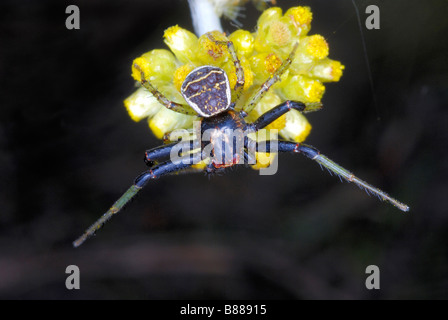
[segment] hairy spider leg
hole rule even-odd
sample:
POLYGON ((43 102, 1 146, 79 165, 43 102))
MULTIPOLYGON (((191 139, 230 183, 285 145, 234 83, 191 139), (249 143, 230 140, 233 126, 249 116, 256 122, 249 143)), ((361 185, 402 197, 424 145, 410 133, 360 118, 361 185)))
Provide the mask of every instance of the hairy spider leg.
POLYGON ((134 68, 138 70, 141 74, 141 85, 147 89, 159 102, 167 108, 173 111, 184 114, 189 115, 198 115, 192 108, 187 105, 177 103, 168 99, 161 93, 147 80, 146 81, 145 75, 143 71, 139 65, 135 63, 134 68))
POLYGON ((87 229, 83 235, 73 242, 73 247, 78 247, 82 244, 89 238, 95 234, 109 219, 120 211, 150 180, 157 179, 165 175, 172 174, 191 167, 195 163, 200 159, 200 154, 196 154, 192 155, 189 155, 182 158, 178 162, 166 161, 142 173, 135 179, 134 183, 112 206, 105 214, 87 229))
MULTIPOLYGON (((172 149, 175 147, 183 150, 188 149, 186 150, 192 151, 196 148, 194 139, 193 140, 185 141, 176 142, 146 150, 144 160, 147 165, 151 167, 162 159, 165 159, 170 157, 172 149)), ((199 146, 196 147, 199 148, 199 146)))
POLYGON ((282 64, 261 86, 251 97, 243 108, 243 109, 248 115, 256 105, 270 88, 273 85, 277 82, 281 80, 281 77, 286 71, 289 67, 294 57, 296 50, 298 46, 298 43, 296 43, 293 48, 289 56, 282 64))
MULTIPOLYGON (((387 201, 399 209, 405 212, 409 211, 409 206, 393 198, 383 191, 358 178, 352 173, 334 162, 324 155, 320 153, 320 151, 309 145, 286 141, 278 141, 278 145, 277 152, 284 152, 301 153, 310 159, 315 161, 320 165, 326 168, 331 173, 332 172, 348 181, 354 183, 359 187, 369 193, 377 196, 381 201, 387 201)), ((265 149, 270 150, 269 142, 267 142, 265 149)))
POLYGON ((322 104, 320 103, 305 104, 301 102, 287 100, 283 103, 269 110, 260 116, 256 121, 252 123, 253 129, 256 131, 262 129, 277 119, 284 114, 293 109, 298 111, 302 113, 313 112, 311 111, 316 111, 322 108, 322 104))
POLYGON ((228 49, 234 64, 235 68, 235 72, 237 77, 235 86, 234 87, 235 96, 234 103, 238 100, 242 92, 245 83, 244 72, 240 61, 238 57, 232 41, 228 41, 216 40, 209 32, 207 35, 210 40, 214 42, 218 45, 226 45, 228 49))

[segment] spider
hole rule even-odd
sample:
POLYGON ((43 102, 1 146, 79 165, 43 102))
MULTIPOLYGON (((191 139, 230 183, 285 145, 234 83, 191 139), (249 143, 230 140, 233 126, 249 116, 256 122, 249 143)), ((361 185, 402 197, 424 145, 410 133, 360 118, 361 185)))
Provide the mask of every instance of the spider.
POLYGON ((198 139, 169 143, 146 151, 144 159, 149 168, 138 176, 131 187, 119 198, 105 214, 86 230, 84 234, 73 242, 74 247, 78 247, 104 225, 110 218, 121 210, 148 182, 164 176, 182 171, 198 171, 191 166, 205 159, 210 160, 204 169, 208 173, 213 173, 232 166, 254 160, 249 151, 301 153, 321 166, 350 182, 354 183, 369 193, 377 196, 380 200, 389 202, 402 211, 409 211, 409 206, 391 197, 386 193, 360 179, 322 154, 315 148, 306 144, 282 140, 266 141, 264 146, 244 135, 240 140, 242 148, 235 148, 233 131, 240 130, 246 133, 254 133, 264 128, 284 114, 293 109, 303 113, 315 111, 321 108, 321 104, 307 104, 297 101, 286 101, 266 112, 253 122, 246 122, 245 118, 263 96, 288 68, 293 58, 298 44, 295 44, 289 56, 274 73, 258 88, 245 105, 240 109, 235 107, 244 85, 244 73, 232 41, 219 41, 211 38, 216 44, 227 47, 235 67, 237 80, 233 89, 235 93, 235 101, 231 101, 231 89, 228 77, 222 69, 215 66, 206 65, 197 67, 187 75, 181 87, 181 93, 188 105, 180 104, 169 100, 164 96, 146 79, 144 73, 138 64, 133 65, 141 74, 141 85, 145 88, 167 108, 174 111, 190 115, 199 115, 200 119, 199 135, 203 138, 199 142, 198 139), (194 151, 183 155, 175 161, 171 157, 175 148, 184 147, 194 151))

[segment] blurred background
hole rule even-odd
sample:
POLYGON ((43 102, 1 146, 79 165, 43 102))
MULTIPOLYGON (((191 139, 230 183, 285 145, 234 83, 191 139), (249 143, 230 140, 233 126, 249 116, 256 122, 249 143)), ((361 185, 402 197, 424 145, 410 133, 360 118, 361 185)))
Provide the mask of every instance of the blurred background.
MULTIPOLYGON (((412 207, 407 214, 320 170, 318 165, 302 156, 281 154, 278 172, 272 176, 259 176, 257 171, 241 167, 210 179, 201 174, 166 177, 148 185, 130 205, 80 248, 74 249, 70 244, 132 184, 134 178, 147 168, 142 159, 145 150, 161 144, 149 130, 146 121, 133 123, 122 103, 135 89, 130 73, 131 60, 149 50, 166 47, 162 38, 165 28, 177 24, 192 31, 188 2, 175 0, 153 1, 2 1, 0 9, 0 298, 7 299, 442 299, 448 298, 448 151, 448 54, 446 36, 448 29, 448 1, 436 0, 357 1, 364 27, 366 5, 375 4, 380 8, 380 30, 363 29, 374 86, 373 96, 354 6, 350 0, 327 1, 323 0, 294 1, 276 0, 284 10, 297 5, 310 5, 314 14, 310 34, 323 34, 330 46, 330 57, 347 66, 340 82, 327 84, 323 111, 307 115, 313 129, 307 141, 339 164, 412 207), (81 30, 67 30, 65 8, 72 3, 80 8, 81 30), (66 266, 77 265, 81 273, 81 290, 66 290, 66 266), (377 265, 381 271, 380 290, 366 290, 366 266, 377 265)), ((240 21, 245 29, 254 30, 259 13, 249 2, 240 21)), ((230 33, 236 28, 226 21, 223 28, 230 33)))

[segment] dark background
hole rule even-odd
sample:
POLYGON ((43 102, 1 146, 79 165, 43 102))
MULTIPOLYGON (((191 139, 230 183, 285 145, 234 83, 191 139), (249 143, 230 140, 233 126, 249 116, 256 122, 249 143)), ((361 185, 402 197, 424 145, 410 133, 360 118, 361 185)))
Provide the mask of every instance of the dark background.
MULTIPOLYGON (((378 4, 381 14, 381 29, 369 31, 363 27, 374 89, 372 94, 355 10, 350 0, 277 1, 284 10, 295 5, 311 5, 314 17, 310 34, 320 33, 329 41, 331 58, 341 61, 347 67, 340 82, 326 85, 323 111, 307 116, 314 127, 307 141, 335 161, 409 205, 411 210, 405 213, 320 170, 318 165, 298 155, 281 155, 277 175, 260 177, 255 170, 240 168, 210 179, 200 174, 167 177, 150 184, 121 214, 113 218, 96 236, 76 250, 70 244, 120 196, 146 167, 142 160, 144 150, 161 144, 148 129, 146 120, 135 124, 128 115, 122 101, 136 89, 130 75, 131 60, 144 52, 157 48, 166 48, 162 39, 164 29, 175 24, 193 30, 187 1, 87 1, 1 1, 0 10, 0 299, 184 299, 188 298, 265 299, 447 299, 448 295, 447 125, 448 1, 357 1, 364 27, 365 7, 370 4, 378 4), (81 290, 65 289, 65 267, 76 264, 81 270, 81 290), (381 269, 381 290, 365 289, 366 266, 374 264, 381 269), (81 16, 81 30, 67 30, 65 8, 71 4, 79 5, 81 16)), ((245 29, 253 30, 259 14, 249 2, 241 20, 245 29)), ((223 23, 227 32, 236 30, 230 23, 223 23)))

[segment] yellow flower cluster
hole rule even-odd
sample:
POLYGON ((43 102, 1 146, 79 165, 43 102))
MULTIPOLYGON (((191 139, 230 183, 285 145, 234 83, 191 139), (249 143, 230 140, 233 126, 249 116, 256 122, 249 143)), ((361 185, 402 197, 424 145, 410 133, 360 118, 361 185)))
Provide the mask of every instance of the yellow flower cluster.
MULTIPOLYGON (((135 80, 140 81, 141 73, 133 67, 137 63, 143 71, 147 80, 171 101, 186 104, 180 92, 180 88, 187 75, 195 68, 202 65, 212 65, 222 68, 228 75, 231 88, 235 86, 237 78, 231 54, 226 46, 218 44, 209 38, 221 41, 232 41, 244 72, 245 83, 237 106, 243 107, 252 95, 266 80, 270 78, 290 54, 295 44, 299 43, 296 52, 289 68, 263 97, 247 117, 247 121, 253 121, 265 112, 286 100, 293 100, 308 103, 319 103, 325 90, 323 82, 339 81, 344 67, 339 61, 328 59, 329 49, 327 43, 322 35, 308 35, 312 19, 312 13, 309 7, 298 6, 289 9, 283 14, 281 8, 275 7, 265 10, 258 20, 256 32, 252 33, 248 31, 239 29, 228 36, 217 31, 213 31, 199 37, 176 25, 165 30, 164 39, 171 51, 163 49, 152 50, 135 59, 132 65, 132 75, 135 80)), ((141 87, 123 102, 132 119, 138 121, 148 117, 150 128, 159 139, 166 133, 179 128, 189 129, 198 117, 177 113, 164 107, 145 89, 141 87)), ((310 132, 311 126, 305 117, 296 110, 292 110, 270 125, 267 129, 277 129, 279 134, 285 139, 302 142, 310 132)), ((266 167, 275 155, 257 154, 258 163, 255 168, 266 167)))

